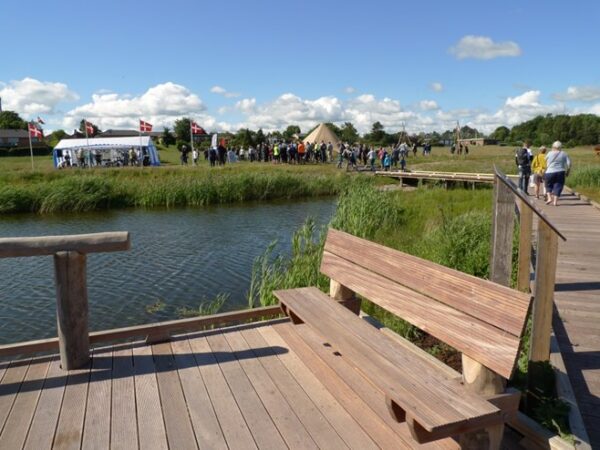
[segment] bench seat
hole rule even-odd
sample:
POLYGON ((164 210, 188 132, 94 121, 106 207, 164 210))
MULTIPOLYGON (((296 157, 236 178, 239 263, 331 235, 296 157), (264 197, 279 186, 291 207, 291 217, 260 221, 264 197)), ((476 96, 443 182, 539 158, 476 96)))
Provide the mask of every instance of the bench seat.
POLYGON ((385 394, 390 412, 399 422, 406 421, 413 436, 419 442, 427 442, 445 437, 449 437, 505 422, 510 411, 515 412, 518 405, 518 396, 512 393, 493 400, 503 404, 496 406, 479 395, 471 392, 458 380, 440 371, 432 370, 432 366, 415 354, 403 348, 391 339, 338 303, 331 301, 330 297, 313 287, 274 292, 280 301, 283 310, 296 323, 304 323, 316 332, 351 365, 368 379, 375 381, 385 394))

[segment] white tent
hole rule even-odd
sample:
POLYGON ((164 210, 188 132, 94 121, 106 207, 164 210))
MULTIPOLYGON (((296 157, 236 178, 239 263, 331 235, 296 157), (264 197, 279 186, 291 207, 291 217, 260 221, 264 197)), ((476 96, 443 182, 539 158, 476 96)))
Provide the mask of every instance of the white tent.
POLYGON ((321 123, 308 135, 303 139, 303 143, 321 143, 321 140, 327 144, 330 142, 333 144, 335 150, 339 151, 340 146, 340 142, 336 135, 331 130, 325 123, 321 123))
POLYGON ((124 160, 126 160, 129 149, 133 148, 136 152, 138 159, 142 164, 145 160, 147 165, 155 166, 159 166, 160 162, 157 150, 150 136, 135 137, 122 137, 104 138, 100 137, 85 139, 62 139, 55 147, 53 153, 54 163, 55 167, 62 167, 66 160, 70 160, 73 164, 77 163, 76 153, 79 149, 83 150, 89 165, 122 165, 124 160), (99 156, 100 163, 96 163, 96 158, 92 158, 92 155, 99 156))

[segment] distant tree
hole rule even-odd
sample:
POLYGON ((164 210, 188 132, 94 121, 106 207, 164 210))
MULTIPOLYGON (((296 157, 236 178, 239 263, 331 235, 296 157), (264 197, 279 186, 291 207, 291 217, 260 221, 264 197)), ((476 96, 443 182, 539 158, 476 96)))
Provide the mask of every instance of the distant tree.
POLYGON ((266 137, 262 129, 260 129, 256 132, 255 139, 255 144, 259 144, 267 142, 266 141, 266 137))
POLYGON ((371 132, 365 135, 365 140, 370 143, 374 145, 386 145, 388 136, 384 129, 383 123, 382 125, 381 122, 378 121, 372 124, 371 132))
POLYGON ((300 127, 296 125, 289 125, 282 134, 284 139, 288 141, 292 140, 294 139, 294 135, 300 135, 301 131, 300 127))
MULTIPOLYGON (((100 131, 100 130, 96 125, 92 123, 93 132, 90 134, 88 134, 89 137, 93 137, 97 135, 100 131)), ((86 133, 85 125, 85 121, 83 118, 80 122, 79 129, 80 132, 84 134, 86 133)))
POLYGON ((175 136, 174 136, 169 127, 164 127, 162 135, 162 144, 168 147, 170 145, 175 144, 176 140, 175 136))
POLYGON ((235 145, 240 146, 247 149, 249 147, 254 144, 254 134, 249 128, 244 128, 239 130, 235 137, 235 145))
POLYGON ((339 138, 337 139, 341 139, 341 129, 335 124, 331 122, 328 122, 324 124, 339 138))
POLYGON ((190 118, 182 118, 175 120, 173 129, 177 141, 181 143, 185 143, 189 144, 191 142, 190 135, 190 118))
POLYGON ((350 143, 354 143, 358 142, 359 138, 358 132, 354 126, 351 122, 345 122, 340 128, 340 139, 344 142, 350 143))
POLYGON ((53 131, 49 136, 46 137, 46 142, 47 142, 49 146, 54 147, 58 144, 58 142, 64 138, 68 134, 63 130, 61 129, 53 131))
POLYGON ((490 138, 496 140, 500 142, 503 142, 507 140, 510 134, 510 130, 508 127, 504 126, 500 126, 495 129, 494 132, 491 133, 490 138))
POLYGON ((0 112, 0 129, 27 129, 27 123, 20 117, 18 113, 11 111, 8 110, 0 112))

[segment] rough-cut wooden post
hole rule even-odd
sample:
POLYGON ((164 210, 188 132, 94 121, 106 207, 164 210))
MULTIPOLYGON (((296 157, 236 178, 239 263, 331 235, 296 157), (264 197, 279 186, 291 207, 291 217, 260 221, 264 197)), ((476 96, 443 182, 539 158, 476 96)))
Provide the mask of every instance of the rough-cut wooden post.
MULTIPOLYGON (((494 185, 494 198, 492 222, 492 237, 490 267, 490 279, 495 282, 506 286, 510 286, 512 267, 512 243, 514 228, 514 195, 509 188, 496 177, 494 185)), ((475 392, 482 394, 499 394, 505 392, 505 381, 502 377, 466 355, 462 353, 462 373, 464 385, 475 392)), ((499 449, 501 445, 504 431, 504 425, 500 424, 478 431, 461 435, 459 439, 461 448, 472 448, 499 449)))
POLYGON ((75 251, 57 252, 54 256, 56 292, 57 300, 57 325, 62 370, 70 370, 80 368, 86 365, 89 361, 88 305, 86 278, 86 255, 75 251))
POLYGON ((517 289, 524 292, 529 292, 530 288, 530 277, 531 271, 530 267, 531 263, 531 249, 533 218, 533 211, 520 199, 520 223, 519 246, 518 272, 517 285, 517 289))
POLYGON ((496 178, 494 185, 494 197, 492 223, 492 235, 490 265, 490 280, 506 286, 510 286, 510 282, 512 269, 512 255, 514 224, 514 195, 507 186, 496 178))
POLYGON ((358 315, 360 312, 360 308, 361 302, 359 298, 357 298, 355 293, 347 287, 332 279, 330 281, 330 297, 340 303, 353 312, 358 315))
POLYGON ((537 250, 532 318, 532 325, 529 358, 530 362, 548 361, 550 356, 550 341, 552 326, 553 302, 555 280, 558 251, 558 238, 555 232, 544 222, 540 221, 538 225, 537 242, 537 250))

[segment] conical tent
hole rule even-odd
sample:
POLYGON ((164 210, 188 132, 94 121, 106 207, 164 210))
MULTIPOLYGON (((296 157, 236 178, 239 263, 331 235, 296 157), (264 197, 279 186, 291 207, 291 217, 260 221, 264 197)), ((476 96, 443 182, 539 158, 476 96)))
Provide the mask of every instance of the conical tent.
POLYGON ((337 137, 326 124, 322 123, 303 139, 303 143, 321 143, 322 140, 325 144, 332 143, 335 151, 339 151, 340 145, 340 141, 337 137))

